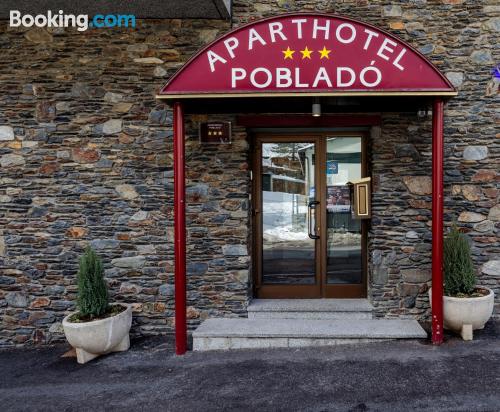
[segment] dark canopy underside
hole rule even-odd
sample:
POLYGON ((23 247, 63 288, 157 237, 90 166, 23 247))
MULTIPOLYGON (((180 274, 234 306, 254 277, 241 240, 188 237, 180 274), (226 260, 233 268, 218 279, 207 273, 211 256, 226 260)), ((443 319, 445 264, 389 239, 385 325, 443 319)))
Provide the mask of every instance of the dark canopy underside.
MULTIPOLYGON (((244 98, 240 98, 184 99, 183 103, 186 114, 249 113, 274 114, 279 113, 311 113, 313 97, 292 97, 244 98)), ((432 104, 433 97, 429 96, 364 96, 360 97, 322 97, 320 101, 323 114, 332 113, 369 113, 392 112, 403 112, 416 113, 416 111, 428 109, 432 104)))

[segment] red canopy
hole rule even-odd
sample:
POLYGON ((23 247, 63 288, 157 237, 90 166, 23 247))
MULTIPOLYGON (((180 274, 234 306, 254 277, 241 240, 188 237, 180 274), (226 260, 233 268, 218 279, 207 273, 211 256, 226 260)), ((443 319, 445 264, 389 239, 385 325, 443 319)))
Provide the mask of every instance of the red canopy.
POLYGON ((456 95, 456 91, 448 80, 420 53, 403 41, 389 33, 368 24, 344 17, 314 13, 297 13, 268 18, 242 26, 224 35, 207 46, 190 59, 168 82, 160 91, 158 97, 174 99, 201 97, 227 97, 250 96, 257 97, 299 95, 315 96, 330 95, 421 95, 444 96, 456 95))

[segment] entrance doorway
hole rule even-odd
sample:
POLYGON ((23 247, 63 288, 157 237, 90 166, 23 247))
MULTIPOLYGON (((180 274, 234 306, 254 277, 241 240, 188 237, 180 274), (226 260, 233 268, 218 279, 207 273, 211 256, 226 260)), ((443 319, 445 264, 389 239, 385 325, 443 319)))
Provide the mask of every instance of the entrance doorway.
POLYGON ((351 216, 350 189, 347 183, 367 176, 366 145, 367 134, 360 132, 337 132, 333 133, 292 134, 256 134, 255 141, 253 176, 254 273, 255 297, 263 298, 366 298, 366 270, 367 264, 366 221, 355 219, 351 216))

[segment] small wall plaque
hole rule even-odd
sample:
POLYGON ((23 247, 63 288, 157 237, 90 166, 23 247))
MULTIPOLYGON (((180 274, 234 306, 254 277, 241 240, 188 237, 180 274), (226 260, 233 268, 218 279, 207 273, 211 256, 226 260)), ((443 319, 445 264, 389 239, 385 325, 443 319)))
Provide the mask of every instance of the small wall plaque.
POLYGON ((207 144, 231 144, 231 122, 204 122, 200 123, 199 130, 200 143, 207 144))

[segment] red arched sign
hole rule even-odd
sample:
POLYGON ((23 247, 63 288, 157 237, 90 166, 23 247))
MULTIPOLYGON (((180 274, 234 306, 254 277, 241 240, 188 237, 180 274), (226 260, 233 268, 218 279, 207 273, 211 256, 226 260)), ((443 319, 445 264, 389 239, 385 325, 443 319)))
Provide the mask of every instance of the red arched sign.
POLYGON ((316 95, 426 95, 443 96, 456 94, 452 85, 425 57, 406 43, 391 34, 368 24, 344 17, 313 13, 300 13, 268 18, 242 26, 222 36, 193 56, 169 81, 161 90, 158 97, 168 98, 257 96, 316 95))

